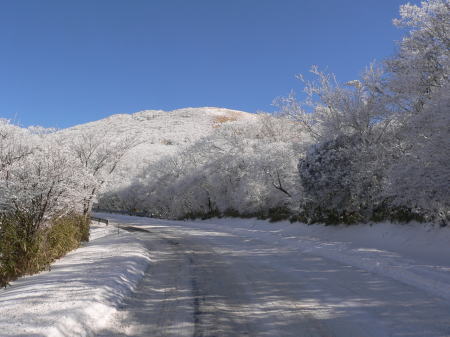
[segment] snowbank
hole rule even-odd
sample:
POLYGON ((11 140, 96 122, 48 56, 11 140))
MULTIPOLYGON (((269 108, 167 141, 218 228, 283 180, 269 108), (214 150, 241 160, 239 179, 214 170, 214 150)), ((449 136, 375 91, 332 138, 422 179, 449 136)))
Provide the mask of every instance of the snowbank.
POLYGON ((87 336, 97 329, 107 326, 121 301, 137 284, 144 274, 150 261, 145 246, 134 236, 122 231, 118 234, 117 230, 111 226, 93 225, 91 232, 91 241, 82 247, 70 253, 52 265, 51 270, 35 275, 22 278, 14 282, 8 288, 0 290, 0 333, 1 337, 14 336, 49 336, 53 337, 68 336, 87 336))

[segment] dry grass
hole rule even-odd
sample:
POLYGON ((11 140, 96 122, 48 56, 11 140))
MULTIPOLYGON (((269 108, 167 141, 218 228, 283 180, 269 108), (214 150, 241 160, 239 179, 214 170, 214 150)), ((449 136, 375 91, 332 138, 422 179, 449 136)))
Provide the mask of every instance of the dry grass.
POLYGON ((160 143, 164 145, 174 145, 174 142, 172 140, 168 139, 161 139, 160 143))
POLYGON ((51 222, 50 226, 40 229, 32 235, 28 234, 26 230, 25 225, 21 219, 16 217, 3 215, 0 220, 1 224, 0 233, 0 287, 4 287, 14 280, 21 276, 33 274, 49 268, 50 263, 63 256, 68 252, 78 247, 82 241, 88 241, 89 237, 89 221, 80 215, 69 215, 55 220, 51 222))
POLYGON ((221 124, 238 120, 238 114, 236 113, 231 113, 228 115, 219 115, 214 117, 213 122, 213 127, 215 128, 220 127, 220 123, 221 124))

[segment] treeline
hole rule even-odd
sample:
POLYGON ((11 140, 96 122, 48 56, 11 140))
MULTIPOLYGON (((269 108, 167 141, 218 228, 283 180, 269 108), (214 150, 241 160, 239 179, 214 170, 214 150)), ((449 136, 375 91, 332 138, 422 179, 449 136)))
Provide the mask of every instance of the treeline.
POLYGON ((133 140, 127 136, 111 135, 100 130, 79 132, 75 131, 63 133, 36 127, 25 129, 12 124, 6 120, 0 120, 0 285, 4 286, 19 276, 36 272, 46 268, 50 263, 89 239, 89 218, 92 205, 100 189, 123 155, 133 144, 133 140))
POLYGON ((444 0, 430 0, 417 6, 407 4, 401 7, 400 16, 394 23, 407 29, 409 33, 399 42, 397 54, 378 65, 372 65, 356 80, 343 84, 338 82, 332 74, 323 73, 316 66, 311 69, 317 80, 303 81, 307 98, 299 102, 293 94, 277 100, 280 112, 278 116, 260 115, 254 123, 233 122, 224 124, 211 136, 203 139, 179 154, 168 157, 146 168, 130 187, 102 195, 97 207, 105 209, 125 210, 164 218, 189 218, 219 216, 257 216, 262 218, 299 220, 307 223, 320 222, 331 224, 388 220, 403 221, 439 221, 444 225, 449 218, 450 200, 450 101, 449 68, 450 4, 444 0))

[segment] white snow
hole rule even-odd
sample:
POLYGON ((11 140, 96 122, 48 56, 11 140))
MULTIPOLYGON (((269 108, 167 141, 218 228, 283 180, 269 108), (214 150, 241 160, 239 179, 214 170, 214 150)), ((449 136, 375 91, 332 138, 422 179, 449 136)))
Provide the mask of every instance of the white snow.
MULTIPOLYGON (((25 277, 13 282, 10 287, 0 290, 0 316, 1 336, 87 336, 114 324, 115 314, 122 301, 135 287, 151 262, 143 242, 139 241, 139 233, 129 234, 121 231, 118 236, 116 227, 95 225, 92 230, 91 241, 83 247, 72 252, 52 265, 51 271, 43 272, 37 275, 25 277)), ((172 221, 108 214, 96 214, 112 221, 157 228, 170 227, 186 233, 193 230, 205 240, 213 242, 230 235, 242 237, 244 243, 256 240, 274 249, 288 248, 297 251, 319 256, 370 271, 426 291, 445 300, 450 300, 450 229, 433 226, 429 224, 413 224, 403 225, 384 223, 370 225, 338 226, 308 225, 284 222, 274 223, 253 219, 211 219, 204 221, 172 221), (215 235, 206 235, 209 231, 214 231, 215 235)))
POLYGON ((273 224, 262 221, 254 220, 239 222, 226 219, 218 219, 213 222, 230 228, 233 233, 299 249, 299 253, 306 252, 367 270, 396 280, 450 300, 450 229, 435 227, 429 224, 425 225, 417 224, 403 225, 387 223, 380 223, 372 225, 340 226, 332 226, 295 224, 283 223, 273 224))
POLYGON ((117 229, 112 226, 93 225, 91 233, 91 241, 82 247, 70 253, 63 258, 52 264, 51 270, 36 275, 24 277, 11 283, 7 288, 0 290, 0 333, 1 337, 14 336, 49 336, 53 337, 68 336, 87 336, 97 329, 101 328, 110 322, 112 316, 125 296, 129 294, 142 277, 150 261, 146 249, 135 236, 122 231, 118 234, 117 229))
MULTIPOLYGON (((216 315, 220 318, 209 331, 225 332, 232 328, 221 322, 245 317, 252 335, 259 336, 380 336, 448 336, 450 332, 448 323, 450 304, 448 293, 450 267, 448 242, 450 237, 450 229, 418 224, 403 225, 386 223, 382 224, 332 227, 320 225, 309 226, 297 223, 269 223, 265 221, 236 219, 211 219, 204 221, 171 221, 103 214, 111 220, 136 226, 175 240, 185 255, 192 256, 195 280, 204 278, 200 294, 206 299, 201 313, 207 313, 209 308, 214 315, 203 315, 203 322, 211 323, 212 316, 216 315), (228 304, 220 301, 229 298, 228 304)), ((135 314, 133 304, 128 312, 125 306, 122 326, 139 327, 149 321, 135 314), (136 318, 130 322, 129 317, 136 318)), ((169 302, 186 295, 183 291, 169 298, 169 302)), ((146 315, 160 315, 159 311, 145 310, 146 315)), ((185 278, 193 277, 189 272, 184 272, 185 278)), ((160 279, 156 273, 147 277, 160 279)), ((101 336, 117 336, 111 332, 101 336)), ((167 320, 165 327, 173 323, 167 320)), ((140 303, 154 303, 149 300, 140 303)))
MULTIPOLYGON (((283 222, 271 223, 262 220, 250 219, 215 218, 204 221, 192 221, 186 222, 151 219, 151 224, 161 224, 169 226, 210 229, 243 237, 249 240, 258 240, 266 242, 274 247, 287 247, 298 250, 299 254, 303 252, 323 257, 388 277, 423 290, 450 301, 450 228, 427 224, 412 223, 403 225, 388 223, 330 226, 283 222)), ((118 222, 122 221, 129 222, 129 217, 119 215, 101 214, 118 222)), ((149 218, 133 217, 133 224, 149 224, 149 218)))
POLYGON ((258 220, 238 222, 226 219, 218 219, 213 222, 230 228, 233 233, 299 249, 299 253, 304 252, 317 255, 388 277, 423 290, 446 299, 450 300, 450 230, 446 228, 441 228, 430 225, 413 224, 405 225, 386 223, 381 223, 370 225, 342 226, 332 226, 295 224, 283 223, 273 224, 258 220))

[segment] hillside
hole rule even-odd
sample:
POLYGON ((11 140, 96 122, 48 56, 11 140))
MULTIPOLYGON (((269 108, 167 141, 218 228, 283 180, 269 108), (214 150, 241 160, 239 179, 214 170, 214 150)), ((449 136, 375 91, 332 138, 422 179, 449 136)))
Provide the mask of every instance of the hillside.
POLYGON ((171 111, 157 110, 146 110, 130 114, 116 114, 100 120, 79 125, 59 131, 59 133, 70 133, 92 129, 97 130, 107 130, 113 134, 125 132, 138 135, 142 142, 126 155, 117 169, 108 188, 117 188, 125 185, 148 164, 156 161, 164 156, 174 154, 184 149, 201 138, 210 135, 224 123, 237 122, 251 122, 257 120, 257 115, 241 111, 222 108, 208 107, 184 108, 171 111))

